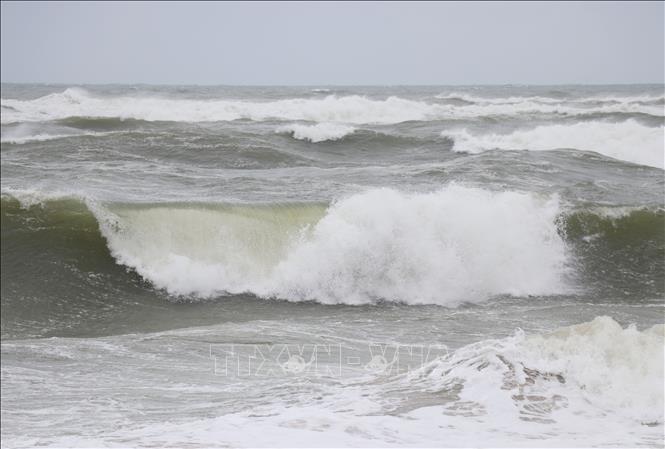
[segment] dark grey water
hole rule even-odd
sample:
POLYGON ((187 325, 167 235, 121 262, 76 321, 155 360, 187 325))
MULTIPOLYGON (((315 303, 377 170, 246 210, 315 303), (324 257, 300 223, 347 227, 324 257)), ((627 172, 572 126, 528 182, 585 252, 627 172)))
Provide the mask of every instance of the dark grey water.
POLYGON ((663 327, 665 287, 664 93, 662 86, 448 87, 293 87, 92 86, 2 85, 2 319, 3 445, 214 445, 409 445, 530 444, 544 435, 561 445, 663 445, 663 327), (261 426, 263 435, 239 435, 237 427, 261 426))

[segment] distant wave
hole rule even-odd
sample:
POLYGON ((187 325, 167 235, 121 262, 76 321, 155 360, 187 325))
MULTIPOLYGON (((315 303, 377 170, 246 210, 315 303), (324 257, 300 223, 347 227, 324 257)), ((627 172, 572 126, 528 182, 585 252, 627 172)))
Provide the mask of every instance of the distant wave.
POLYGON ((664 169, 664 154, 665 136, 663 127, 649 127, 641 125, 634 120, 628 120, 621 123, 613 123, 592 121, 563 125, 544 125, 528 130, 518 130, 508 134, 473 134, 465 129, 442 132, 442 136, 448 137, 454 140, 453 150, 459 152, 478 153, 483 151, 496 149, 511 150, 549 150, 566 148, 597 152, 606 156, 626 161, 664 169))
POLYGON ((33 142, 38 142, 66 138, 86 136, 97 136, 106 135, 109 133, 88 132, 62 126, 56 126, 51 129, 45 130, 44 129, 29 123, 21 123, 16 126, 8 127, 2 131, 0 138, 0 143, 23 144, 33 142))
POLYGON ((566 97, 530 96, 492 97, 485 97, 472 95, 464 93, 450 93, 446 94, 440 94, 434 97, 441 100, 449 100, 463 102, 467 104, 506 105, 514 105, 524 103, 537 103, 553 105, 568 105, 580 107, 590 107, 606 105, 622 105, 628 109, 624 112, 629 112, 630 108, 638 109, 642 106, 654 106, 653 112, 658 112, 662 115, 663 111, 662 107, 665 102, 665 98, 661 95, 632 95, 622 96, 618 95, 608 96, 566 97), (654 108, 657 106, 661 106, 660 108, 654 108))
POLYGON ((125 130, 138 129, 150 123, 147 121, 136 119, 124 119, 116 117, 85 117, 73 116, 54 121, 56 124, 77 129, 86 129, 98 131, 106 131, 125 130))
POLYGON ((178 99, 142 96, 102 97, 94 96, 80 88, 70 88, 61 93, 56 93, 32 100, 1 99, 3 109, 2 124, 20 122, 58 120, 74 117, 133 119, 151 121, 179 121, 190 122, 227 121, 246 119, 258 121, 275 120, 326 122, 353 124, 389 124, 410 121, 423 121, 523 114, 561 114, 574 115, 598 112, 615 113, 623 112, 648 114, 663 117, 663 106, 659 105, 618 102, 603 103, 581 106, 562 103, 545 103, 528 99, 512 102, 507 100, 479 103, 468 101, 463 104, 432 103, 401 98, 393 96, 383 100, 377 100, 358 95, 342 96, 329 95, 322 98, 298 98, 261 102, 216 99, 212 100, 178 99))
POLYGON ((29 142, 53 140, 63 138, 67 138, 75 136, 80 136, 84 134, 74 135, 76 134, 57 134, 53 135, 47 134, 37 134, 31 135, 18 137, 6 136, 3 135, 0 139, 0 143, 24 144, 29 142))
POLYGON ((354 132, 356 129, 350 126, 333 123, 319 123, 314 125, 292 124, 278 128, 276 132, 281 133, 290 133, 295 139, 302 140, 306 140, 315 143, 333 140, 338 140, 354 132))

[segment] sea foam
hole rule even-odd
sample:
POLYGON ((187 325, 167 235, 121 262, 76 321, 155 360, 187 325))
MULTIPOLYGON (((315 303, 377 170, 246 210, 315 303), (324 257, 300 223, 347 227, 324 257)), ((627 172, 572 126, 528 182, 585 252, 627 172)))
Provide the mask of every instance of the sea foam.
MULTIPOLYGON (((397 383, 413 388, 417 386, 426 391, 458 391, 455 401, 437 409, 447 415, 457 415, 456 410, 460 405, 473 414, 485 415, 497 428, 528 429, 527 423, 548 424, 549 428, 565 440, 566 436, 582 430, 576 426, 581 418, 586 422, 584 430, 594 426, 606 429, 610 441, 622 435, 614 433, 613 424, 624 430, 631 427, 638 433, 647 426, 663 426, 663 341, 665 327, 661 324, 639 332, 633 325, 624 328, 610 317, 603 316, 586 323, 561 328, 551 333, 528 335, 519 330, 511 337, 493 340, 484 340, 461 348, 399 379, 397 383)), ((417 415, 433 417, 431 411, 424 410, 417 415)), ((593 436, 587 435, 588 441, 593 441, 593 436)))
MULTIPOLYGON (((273 388, 265 388, 261 403, 235 411, 202 415, 193 413, 178 421, 143 420, 110 432, 92 432, 85 436, 57 433, 44 439, 50 447, 101 446, 117 440, 136 446, 195 443, 202 446, 215 446, 221 439, 237 447, 297 445, 312 447, 320 446, 322 431, 326 436, 326 444, 337 446, 421 447, 440 446, 442 441, 452 447, 485 446, 521 447, 544 441, 551 447, 657 447, 663 443, 663 352, 664 326, 660 324, 644 330, 622 326, 610 317, 600 316, 591 321, 538 334, 519 331, 510 337, 482 340, 462 347, 405 374, 367 373, 362 380, 334 382, 298 374, 266 379, 273 388), (262 429, 259 433, 237 432, 238 428, 258 427, 262 429)), ((71 359, 80 362, 98 346, 118 348, 114 353, 131 354, 137 344, 143 350, 146 340, 159 343, 170 350, 179 335, 183 340, 199 343, 203 338, 219 339, 219 328, 182 329, 138 339, 133 334, 102 340, 59 339, 59 351, 79 355, 71 359)), ((170 366, 174 356, 165 350, 155 352, 140 370, 130 364, 133 373, 154 378, 155 371, 170 366)), ((179 382, 178 389, 212 398, 224 387, 200 386, 179 382)), ((53 355, 53 339, 37 339, 30 349, 53 355)), ((8 437, 11 446, 34 446, 34 441, 20 432, 8 437)), ((220 406, 210 398, 209 409, 219 410, 220 406)), ((5 349, 11 353, 13 341, 5 349)))

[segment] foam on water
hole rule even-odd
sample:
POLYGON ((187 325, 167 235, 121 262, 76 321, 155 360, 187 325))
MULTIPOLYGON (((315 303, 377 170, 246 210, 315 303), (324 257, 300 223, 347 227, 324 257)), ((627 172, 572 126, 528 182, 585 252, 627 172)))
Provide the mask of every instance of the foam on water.
POLYGON ((458 401, 470 401, 482 404, 487 402, 488 392, 500 396, 490 401, 486 408, 495 404, 501 407, 517 402, 521 405, 519 415, 524 420, 569 419, 565 409, 585 409, 584 403, 593 405, 583 412, 588 415, 611 413, 638 424, 663 423, 663 349, 664 325, 657 325, 640 333, 634 326, 623 328, 610 317, 598 317, 590 322, 559 329, 552 333, 527 337, 521 330, 512 337, 499 340, 488 340, 464 347, 449 356, 436 361, 407 377, 408 383, 421 382, 425 388, 451 386, 460 379, 464 379, 464 386, 458 401), (541 407, 528 407, 529 403, 541 407))
MULTIPOLYGON (((661 324, 642 331, 630 326, 624 328, 611 318, 604 316, 582 324, 561 328, 553 332, 528 336, 520 330, 510 337, 469 344, 408 374, 369 381, 356 388, 350 385, 335 393, 335 407, 327 408, 309 404, 291 408, 278 415, 271 415, 266 407, 260 422, 270 438, 286 441, 300 438, 307 445, 317 445, 316 433, 320 428, 332 429, 333 439, 340 444, 377 445, 440 445, 443 440, 447 446, 533 444, 534 438, 547 438, 547 446, 609 446, 661 445, 664 415, 663 356, 665 326, 661 324), (385 401, 392 390, 398 393, 398 401, 385 401), (429 397, 427 406, 412 398, 429 397)), ((211 437, 232 422, 236 425, 258 420, 239 413, 224 418, 195 423, 197 429, 206 428, 200 435, 211 437)), ((239 441, 234 444, 243 445, 250 441, 239 441)))
MULTIPOLYGON (((133 394, 117 394, 118 401, 98 404, 100 415, 108 418, 100 421, 92 403, 82 408, 60 403, 40 413, 44 420, 66 408, 77 419, 64 421, 41 438, 12 429, 12 433, 3 432, 3 442, 12 446, 106 446, 112 443, 135 446, 178 445, 217 446, 220 441, 238 447, 399 446, 533 446, 534 442, 549 447, 642 446, 663 446, 663 324, 640 331, 631 325, 624 328, 610 317, 602 316, 581 324, 561 328, 549 333, 526 335, 522 330, 506 338, 482 340, 460 348, 404 374, 365 373, 359 378, 335 379, 276 372, 274 379, 242 378, 259 392, 262 403, 224 414, 218 395, 244 395, 244 388, 223 377, 211 383, 210 378, 190 369, 192 364, 200 363, 197 347, 203 339, 219 336, 219 328, 184 329, 137 339, 135 335, 92 340, 44 339, 30 342, 29 352, 37 355, 66 357, 68 364, 50 369, 74 370, 77 381, 98 382, 124 393, 140 387, 147 392, 177 390, 187 414, 167 415, 150 413, 152 404, 134 400, 133 394), (112 375, 89 372, 89 364, 100 364, 98 353, 118 364, 112 375), (130 406, 138 408, 135 420, 120 419, 116 412, 130 406), (174 366, 178 375, 188 375, 188 382, 170 380, 174 366), (128 386, 117 382, 118 373, 133 376, 128 386), (87 430, 106 429, 78 434, 69 430, 84 423, 87 430), (169 373, 157 386, 154 382, 155 374, 169 373), (237 432, 238 428, 261 428, 261 432, 237 432), (177 340, 186 345, 168 349, 177 340), (154 344, 149 360, 144 354, 154 344), (207 411, 197 415, 197 407, 207 411)), ((37 369, 28 378, 21 368, 4 365, 3 380, 33 391, 45 388, 39 376, 51 376, 51 381, 76 393, 79 384, 37 369)), ((8 342, 2 347, 10 357, 27 351, 21 342, 8 342)), ((270 335, 275 329, 261 328, 270 335)))
POLYGON ((292 124, 281 127, 276 130, 277 133, 286 133, 290 134, 296 139, 309 141, 313 143, 338 140, 354 132, 355 128, 345 125, 333 123, 319 123, 314 125, 296 124, 292 124))
POLYGON ((665 136, 663 127, 646 127, 632 120, 619 123, 597 122, 583 122, 567 125, 545 125, 527 130, 518 130, 508 134, 473 134, 465 129, 445 131, 441 134, 454 140, 453 151, 473 153, 496 149, 511 150, 548 150, 568 148, 581 150, 594 151, 613 158, 664 169, 665 136))
POLYGON ((452 305, 465 301, 480 301, 494 295, 556 294, 568 291, 564 281, 567 258, 566 246, 557 229, 558 203, 556 198, 542 199, 530 194, 490 191, 453 185, 429 194, 408 194, 389 189, 376 189, 337 201, 326 210, 317 206, 301 206, 232 210, 198 209, 177 207, 129 208, 112 210, 94 209, 112 253, 119 262, 133 268, 148 280, 174 294, 209 296, 226 293, 250 292, 263 297, 276 297, 295 301, 314 300, 325 303, 359 304, 379 300, 452 305))

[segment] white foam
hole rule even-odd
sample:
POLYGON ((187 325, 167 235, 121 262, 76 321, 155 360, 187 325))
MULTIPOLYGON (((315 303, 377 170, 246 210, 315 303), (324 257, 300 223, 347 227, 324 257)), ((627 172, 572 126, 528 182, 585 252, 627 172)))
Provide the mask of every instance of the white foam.
POLYGON ((1 144, 2 143, 24 144, 29 142, 44 141, 53 140, 61 138, 72 137, 74 134, 53 134, 55 135, 47 134, 37 134, 33 135, 19 137, 15 137, 3 136, 0 140, 1 144))
POLYGON ((263 120, 275 119, 346 123, 395 123, 411 120, 423 120, 439 109, 441 114, 450 111, 449 107, 442 108, 425 103, 392 97, 382 100, 373 100, 357 95, 338 97, 332 95, 315 99, 290 99, 267 102, 258 102, 231 100, 197 100, 139 96, 131 97, 95 97, 83 90, 70 88, 61 93, 52 94, 33 100, 25 101, 10 99, 2 99, 2 105, 13 109, 2 112, 2 123, 11 123, 19 121, 38 121, 60 119, 71 117, 118 117, 124 119, 130 118, 153 121, 187 121, 191 122, 228 121, 240 119, 263 120))
POLYGON ((486 403, 489 393, 497 396, 490 403, 502 407, 507 405, 514 407, 513 401, 527 401, 529 396, 539 396, 535 401, 550 401, 551 407, 541 409, 541 418, 566 418, 562 404, 555 405, 557 396, 565 398, 568 406, 589 413, 613 413, 636 423, 663 422, 663 349, 665 325, 657 325, 640 333, 633 325, 624 329, 610 317, 598 317, 590 322, 559 329, 552 333, 527 337, 521 330, 512 337, 499 340, 487 340, 461 348, 449 356, 436 361, 407 376, 408 383, 418 382, 427 388, 454 384, 454 379, 464 379, 464 390, 459 400, 486 403))
POLYGON ((407 194, 389 189, 377 189, 338 201, 325 211, 319 207, 306 207, 220 210, 168 207, 134 208, 107 213, 96 211, 111 251, 120 263, 130 266, 157 286, 175 294, 214 295, 222 293, 251 292, 263 297, 277 297, 295 301, 314 300, 325 303, 359 304, 379 300, 455 305, 463 301, 480 301, 494 295, 556 294, 567 290, 564 279, 567 250, 555 224, 559 208, 557 199, 541 199, 529 194, 510 192, 498 193, 453 185, 430 194, 407 194))
MULTIPOLYGON (((105 426, 106 432, 89 432, 85 435, 68 431, 70 423, 63 423, 64 431, 52 431, 39 442, 52 447, 100 447, 115 443, 134 446, 217 446, 221 440, 233 447, 317 447, 324 446, 387 447, 473 446, 516 447, 539 445, 550 447, 610 447, 663 446, 663 348, 665 325, 658 325, 643 331, 622 327, 610 317, 597 317, 593 321, 563 328, 547 334, 526 336, 521 330, 511 337, 480 341, 461 348, 410 373, 391 376, 368 374, 363 380, 274 375, 263 384, 256 378, 243 378, 243 385, 264 390, 260 400, 243 404, 240 411, 227 412, 214 397, 225 388, 230 400, 244 401, 241 387, 220 379, 206 385, 211 393, 186 395, 185 409, 202 409, 209 413, 180 414, 172 419, 151 419, 150 415, 130 420, 100 423, 89 407, 74 408, 78 418, 93 430, 105 426), (238 432, 238 429, 260 428, 261 432, 238 432)), ((200 356, 197 351, 171 351, 170 344, 187 334, 184 330, 168 332, 167 345, 156 334, 140 339, 133 336, 110 337, 125 342, 126 349, 139 342, 152 341, 162 345, 162 359, 144 361, 142 366, 131 365, 130 391, 135 389, 141 380, 151 387, 156 373, 169 368, 175 357, 200 356)), ((35 445, 36 437, 15 431, 6 435, 9 446, 35 445)), ((179 382, 176 376, 160 388, 199 392, 196 382, 179 382)), ((52 354, 53 341, 34 341, 31 346, 52 354)), ((104 356, 113 357, 133 351, 116 349, 104 356)), ((128 402, 110 405, 111 410, 126 410, 128 402)), ((197 328, 196 345, 207 333, 203 328, 197 328)), ((61 408, 46 408, 45 419, 52 418, 47 414, 60 412, 61 408)), ((68 338, 60 344, 67 347, 81 342, 68 338)), ((102 382, 117 382, 117 372, 113 378, 102 376, 102 382)), ((76 361, 90 360, 97 364, 97 359, 77 357, 76 361)), ((219 337, 219 328, 211 328, 212 335, 219 337)), ((87 341, 85 355, 93 354, 87 341)), ((176 358, 180 366, 191 366, 176 358)), ((160 357, 158 349, 151 357, 160 357)))
POLYGON ((620 123, 613 123, 593 121, 564 125, 544 125, 528 130, 518 130, 510 134, 471 134, 465 129, 441 132, 443 136, 451 137, 454 141, 453 151, 473 153, 496 149, 511 150, 550 150, 567 148, 597 152, 606 156, 622 160, 655 167, 664 168, 665 135, 663 127, 650 127, 644 126, 631 119, 620 123))
POLYGON ((355 128, 345 125, 334 123, 319 123, 314 125, 292 124, 281 127, 275 131, 279 133, 290 133, 295 139, 302 140, 306 140, 315 143, 326 141, 331 141, 338 140, 354 132, 355 128))
POLYGON ((585 108, 602 106, 602 102, 608 104, 605 106, 620 105, 625 108, 625 112, 643 112, 643 107, 648 106, 652 112, 657 115, 662 115, 664 111, 663 106, 655 103, 663 102, 664 98, 662 95, 603 95, 580 97, 572 97, 558 98, 534 95, 515 96, 503 97, 483 97, 460 92, 435 95, 435 99, 452 100, 457 99, 481 105, 513 105, 523 103, 538 103, 548 105, 564 105, 575 107, 585 108), (642 103, 651 103, 646 105, 642 103))
POLYGON ((664 422, 664 383, 663 348, 665 333, 665 326, 661 324, 641 332, 632 325, 624 329, 615 321, 608 317, 598 317, 591 322, 560 329, 550 334, 528 338, 524 343, 526 363, 537 369, 559 372, 567 379, 567 389, 576 388, 582 398, 600 409, 609 410, 640 423, 664 422))
POLYGON ((529 432, 546 429, 555 441, 588 445, 605 444, 623 446, 636 444, 637 435, 661 436, 664 417, 663 349, 665 326, 661 324, 640 332, 633 326, 623 328, 610 317, 598 317, 590 322, 559 329, 552 333, 527 337, 521 330, 512 337, 496 340, 486 340, 461 348, 448 356, 435 361, 400 380, 411 388, 418 387, 426 391, 459 390, 457 399, 442 406, 420 409, 408 416, 431 421, 442 415, 459 416, 465 413, 486 417, 481 420, 496 429, 512 429, 513 433, 494 436, 514 442, 529 432))
POLYGON ((21 189, 8 186, 2 186, 1 191, 1 196, 13 198, 19 202, 22 208, 29 208, 35 206, 42 206, 49 201, 69 199, 76 199, 82 201, 86 201, 83 195, 77 193, 72 191, 61 191, 49 189, 40 189, 36 188, 32 189, 21 189))
POLYGON ((89 132, 63 127, 58 127, 50 132, 45 132, 35 125, 28 123, 22 123, 3 131, 0 137, 0 143, 24 144, 29 142, 48 141, 63 138, 85 136, 97 136, 106 135, 110 133, 89 132))
POLYGON ((192 122, 227 121, 240 119, 263 120, 295 120, 357 124, 388 124, 416 120, 421 121, 476 117, 480 116, 543 113, 582 114, 592 112, 639 112, 663 116, 663 106, 621 102, 580 107, 561 103, 545 103, 531 100, 491 102, 458 106, 410 100, 392 96, 384 100, 377 100, 358 95, 342 96, 329 95, 323 98, 300 98, 261 102, 217 99, 205 100, 183 99, 172 99, 154 96, 96 97, 80 88, 70 88, 61 93, 56 93, 32 100, 1 99, 1 105, 7 108, 2 113, 2 123, 63 119, 69 117, 129 118, 153 121, 179 121, 192 122))
POLYGON ((38 142, 54 140, 64 138, 87 136, 99 136, 104 135, 109 133, 96 133, 88 132, 86 133, 56 134, 40 133, 18 137, 8 136, 4 136, 0 139, 0 143, 10 143, 18 145, 33 142, 38 142))
POLYGON ((665 112, 663 105, 657 103, 663 101, 663 96, 651 95, 625 96, 600 96, 569 98, 558 99, 550 97, 534 96, 486 97, 475 96, 465 93, 438 94, 435 98, 445 100, 461 100, 469 104, 457 106, 463 110, 470 110, 485 111, 489 115, 500 115, 504 114, 536 112, 545 113, 562 113, 573 115, 595 112, 608 113, 643 113, 662 117, 665 112))

